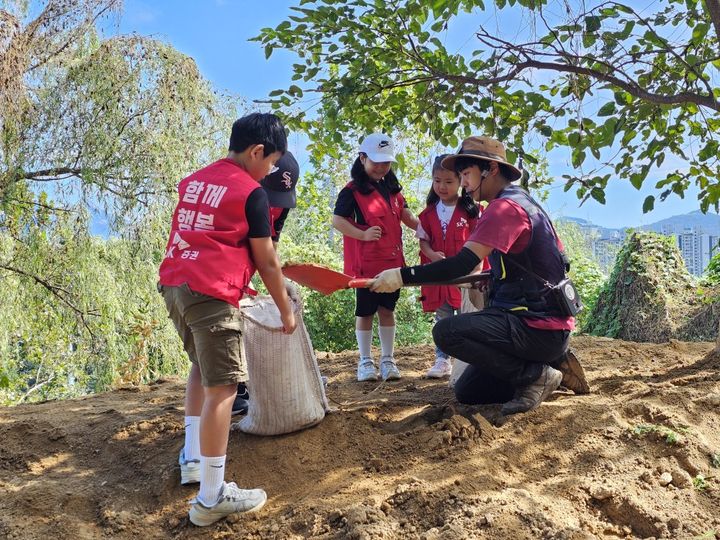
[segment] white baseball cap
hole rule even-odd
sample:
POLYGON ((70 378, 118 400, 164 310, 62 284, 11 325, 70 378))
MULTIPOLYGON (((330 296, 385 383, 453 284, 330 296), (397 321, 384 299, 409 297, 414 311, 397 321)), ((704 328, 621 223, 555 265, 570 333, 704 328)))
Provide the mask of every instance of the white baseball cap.
POLYGON ((365 137, 359 148, 359 152, 366 154, 370 160, 377 163, 392 162, 396 161, 395 156, 394 143, 390 137, 382 133, 374 133, 365 137))

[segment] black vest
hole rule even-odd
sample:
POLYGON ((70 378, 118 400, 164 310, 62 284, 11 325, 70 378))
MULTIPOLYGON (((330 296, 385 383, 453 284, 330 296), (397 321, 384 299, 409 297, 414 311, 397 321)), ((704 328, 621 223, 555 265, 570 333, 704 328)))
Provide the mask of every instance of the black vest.
POLYGON ((542 317, 564 317, 549 286, 558 284, 564 278, 569 267, 565 254, 559 250, 556 235, 549 218, 541 207, 527 192, 516 186, 510 184, 497 195, 496 199, 509 199, 523 208, 529 217, 531 228, 531 237, 527 246, 522 252, 515 254, 504 254, 494 249, 489 256, 491 268, 490 306, 505 309, 521 316, 542 317))

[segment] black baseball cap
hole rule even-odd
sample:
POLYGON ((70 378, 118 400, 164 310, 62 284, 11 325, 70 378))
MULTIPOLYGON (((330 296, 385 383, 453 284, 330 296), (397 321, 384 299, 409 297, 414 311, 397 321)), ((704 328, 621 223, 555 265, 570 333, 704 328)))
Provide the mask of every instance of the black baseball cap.
POLYGON ((295 189, 299 176, 299 166, 292 153, 288 151, 278 160, 270 173, 260 181, 268 196, 269 204, 272 207, 285 208, 294 208, 296 205, 296 194, 295 189))

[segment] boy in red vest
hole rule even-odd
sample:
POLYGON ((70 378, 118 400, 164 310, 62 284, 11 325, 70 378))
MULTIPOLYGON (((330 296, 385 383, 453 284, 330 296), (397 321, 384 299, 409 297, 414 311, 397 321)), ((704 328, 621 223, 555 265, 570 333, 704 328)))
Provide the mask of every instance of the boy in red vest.
POLYGON ((182 484, 200 483, 199 493, 191 503, 189 518, 194 525, 206 526, 232 513, 259 510, 268 498, 262 489, 245 490, 224 481, 224 474, 231 410, 238 382, 246 378, 242 356, 242 322, 239 303, 256 268, 278 307, 286 334, 295 331, 296 323, 272 241, 267 195, 257 182, 267 175, 286 150, 287 142, 283 125, 275 115, 254 113, 237 120, 232 127, 228 156, 182 179, 178 187, 179 201, 173 215, 170 236, 160 270, 159 289, 192 364, 187 383, 185 406, 185 443, 179 458, 182 484))
MULTIPOLYGON (((276 247, 286 219, 291 209, 296 207, 296 193, 295 189, 299 176, 299 166, 292 153, 288 151, 279 159, 269 174, 261 180, 260 184, 266 192, 270 208, 271 236, 274 246, 276 247)), ((238 385, 237 394, 232 406, 232 416, 247 414, 249 407, 249 392, 247 388, 247 381, 243 380, 238 385)))

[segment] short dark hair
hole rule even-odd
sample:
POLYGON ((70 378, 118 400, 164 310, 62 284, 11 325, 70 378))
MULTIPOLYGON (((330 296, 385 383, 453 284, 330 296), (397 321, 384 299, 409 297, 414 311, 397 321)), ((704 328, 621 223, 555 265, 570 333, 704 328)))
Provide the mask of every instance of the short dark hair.
POLYGON ((269 113, 251 113, 235 121, 232 126, 229 147, 229 151, 240 152, 255 144, 264 144, 264 157, 278 151, 284 154, 287 149, 287 136, 281 120, 276 115, 269 113))
MULTIPOLYGON (((464 170, 474 165, 477 165, 481 171, 489 170, 490 165, 490 161, 464 156, 459 156, 455 161, 454 168, 456 173, 459 174, 464 170)), ((505 163, 497 162, 501 174, 507 181, 515 176, 515 172, 507 165, 505 163)))
POLYGON ((464 170, 472 166, 478 166, 481 171, 487 170, 489 167, 489 163, 485 160, 481 160, 470 157, 464 156, 460 156, 455 159, 454 168, 456 174, 460 174, 464 170))

